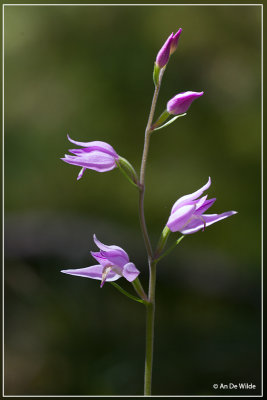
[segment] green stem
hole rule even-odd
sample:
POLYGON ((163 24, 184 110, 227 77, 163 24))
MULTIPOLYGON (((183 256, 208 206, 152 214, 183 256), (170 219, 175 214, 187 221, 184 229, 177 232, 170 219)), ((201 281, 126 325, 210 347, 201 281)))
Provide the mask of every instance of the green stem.
POLYGON ((149 294, 149 302, 146 306, 146 353, 145 364, 144 387, 144 395, 151 395, 152 376, 153 358, 154 333, 155 306, 155 296, 156 274, 156 263, 154 260, 150 265, 150 271, 149 294))
POLYGON ((141 228, 147 252, 150 272, 149 279, 149 301, 146 305, 146 348, 145 371, 144 394, 147 395, 151 395, 152 370, 153 362, 153 353, 154 331, 155 303, 156 266, 156 262, 152 260, 154 257, 152 248, 147 229, 144 211, 145 176, 146 166, 149 148, 150 137, 152 132, 152 123, 154 116, 157 100, 165 68, 162 68, 159 73, 158 79, 156 83, 150 111, 146 128, 145 133, 144 147, 143 152, 140 173, 140 180, 139 184, 140 188, 139 195, 139 215, 141 228))
POLYGON ((147 159, 149 148, 150 138, 152 131, 152 123, 154 116, 156 104, 158 96, 163 75, 165 68, 160 70, 159 76, 158 83, 155 88, 148 120, 145 132, 145 137, 144 146, 141 165, 140 174, 140 181, 139 204, 139 215, 141 228, 149 260, 153 260, 153 252, 152 248, 147 229, 145 217, 144 212, 144 204, 145 182, 145 174, 147 159))

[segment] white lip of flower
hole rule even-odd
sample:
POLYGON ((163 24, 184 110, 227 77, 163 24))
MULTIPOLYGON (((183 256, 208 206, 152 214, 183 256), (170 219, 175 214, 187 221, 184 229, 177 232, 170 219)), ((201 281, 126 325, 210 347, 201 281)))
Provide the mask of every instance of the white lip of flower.
POLYGON ((102 275, 101 286, 105 283, 108 273, 112 271, 113 272, 121 276, 122 276, 122 272, 121 268, 115 265, 106 265, 103 269, 102 275))

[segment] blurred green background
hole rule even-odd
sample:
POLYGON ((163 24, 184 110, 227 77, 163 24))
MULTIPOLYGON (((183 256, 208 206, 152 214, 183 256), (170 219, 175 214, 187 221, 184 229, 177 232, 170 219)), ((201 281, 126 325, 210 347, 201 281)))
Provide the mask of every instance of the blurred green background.
MULTIPOLYGON (((261 247, 261 8, 244 6, 143 6, 26 7, 9 5, 5 10, 4 28, 5 72, 5 394, 14 395, 64 394, 95 395, 143 394, 145 315, 143 306, 124 297, 107 283, 101 290, 97 281, 60 274, 62 268, 90 266, 95 263, 89 252, 96 249, 92 237, 94 232, 105 244, 116 244, 124 248, 141 271, 140 279, 147 286, 146 254, 140 233, 137 211, 138 199, 136 191, 117 170, 103 174, 87 170, 80 182, 75 180, 80 168, 65 164, 59 159, 73 146, 68 143, 66 134, 79 141, 103 140, 111 144, 120 155, 126 158, 139 170, 145 128, 153 92, 152 71, 156 54, 170 33, 182 26, 183 30, 177 51, 172 57, 165 74, 156 112, 158 117, 171 97, 184 90, 205 91, 204 96, 193 104, 186 116, 153 137, 148 162, 145 207, 149 230, 154 246, 177 198, 201 187, 210 175, 213 181, 208 196, 218 198, 210 213, 238 210, 238 214, 199 233, 186 237, 178 248, 158 265, 158 272, 153 393, 159 395, 260 394, 261 341, 261 247), (255 391, 213 390, 212 384, 250 382, 257 386, 255 391)), ((121 279, 118 283, 131 291, 130 285, 121 279)))

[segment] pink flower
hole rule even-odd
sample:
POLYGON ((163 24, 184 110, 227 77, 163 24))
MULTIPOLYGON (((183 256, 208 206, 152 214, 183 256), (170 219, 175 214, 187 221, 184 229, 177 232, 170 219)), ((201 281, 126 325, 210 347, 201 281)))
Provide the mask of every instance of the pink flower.
POLYGON ((179 94, 178 94, 170 100, 167 104, 167 110, 170 114, 177 115, 185 113, 189 108, 192 102, 196 99, 202 96, 204 92, 198 92, 186 91, 188 92, 183 92, 179 94))
POLYGON ((211 207, 216 200, 216 198, 211 199, 207 200, 207 196, 199 197, 206 190, 210 187, 211 183, 210 177, 208 181, 202 188, 191 194, 182 197, 177 200, 173 206, 171 212, 170 216, 167 223, 168 228, 173 232, 177 232, 178 231, 185 235, 186 234, 192 234, 202 229, 204 230, 208 226, 232 215, 236 214, 236 211, 231 211, 220 214, 203 214, 207 209, 211 207))
POLYGON ((105 245, 98 240, 94 234, 94 240, 95 244, 99 247, 100 251, 98 252, 91 252, 91 254, 99 263, 98 265, 77 269, 73 269, 61 270, 62 273, 94 279, 101 280, 101 287, 104 285, 105 281, 114 281, 122 277, 123 277, 130 282, 134 281, 136 279, 140 272, 133 263, 129 261, 129 257, 127 253, 121 248, 117 246, 113 245, 105 245))
POLYGON ((117 167, 116 162, 119 158, 118 154, 116 152, 110 144, 100 141, 84 142, 80 142, 72 140, 68 134, 68 140, 73 143, 84 148, 78 149, 73 149, 68 151, 75 156, 71 156, 66 154, 64 158, 61 158, 64 162, 82 167, 82 168, 77 178, 79 180, 83 174, 86 169, 91 169, 100 172, 104 172, 109 171, 117 167))

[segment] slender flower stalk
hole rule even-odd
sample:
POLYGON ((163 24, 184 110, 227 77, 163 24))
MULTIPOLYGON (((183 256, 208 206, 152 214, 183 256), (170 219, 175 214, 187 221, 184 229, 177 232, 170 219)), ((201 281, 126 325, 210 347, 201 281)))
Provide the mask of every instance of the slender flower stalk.
POLYGON ((144 211, 144 204, 145 182, 145 173, 148 154, 149 148, 150 138, 152 131, 152 124, 155 111, 156 104, 160 88, 162 79, 165 69, 166 68, 162 68, 159 75, 159 79, 154 91, 151 107, 147 124, 145 132, 145 138, 142 159, 140 173, 140 182, 139 205, 139 211, 140 223, 148 255, 149 260, 151 261, 153 257, 153 253, 152 248, 148 234, 145 218, 144 211))
POLYGON ((155 295, 156 273, 156 261, 153 261, 153 252, 147 229, 144 211, 145 178, 146 165, 147 161, 151 133, 153 132, 152 126, 157 100, 165 67, 160 70, 158 81, 155 88, 145 133, 145 137, 143 153, 140 172, 140 182, 139 205, 139 210, 140 222, 143 235, 148 255, 149 271, 150 276, 149 281, 148 303, 146 309, 147 314, 146 321, 146 352, 145 367, 144 390, 144 395, 150 395, 151 392, 153 357, 154 331, 155 307, 155 295))

